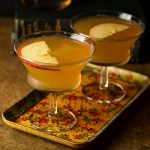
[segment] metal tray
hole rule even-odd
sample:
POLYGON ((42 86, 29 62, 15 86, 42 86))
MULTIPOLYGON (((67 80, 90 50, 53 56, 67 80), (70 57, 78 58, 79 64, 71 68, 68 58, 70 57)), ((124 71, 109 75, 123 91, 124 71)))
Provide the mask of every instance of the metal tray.
POLYGON ((111 80, 117 81, 126 89, 127 93, 126 97, 121 101, 116 103, 110 104, 100 104, 93 101, 86 100, 82 95, 81 89, 85 85, 99 79, 99 69, 101 68, 90 64, 88 64, 85 68, 82 73, 82 81, 80 86, 75 90, 68 92, 61 93, 58 97, 58 105, 73 111, 76 116, 78 121, 76 126, 72 129, 68 131, 59 133, 49 133, 37 130, 31 125, 29 119, 33 111, 37 109, 44 109, 42 108, 48 105, 47 99, 46 101, 47 94, 39 91, 34 91, 8 109, 2 113, 2 118, 5 123, 9 126, 22 131, 44 138, 75 148, 80 148, 86 146, 96 139, 108 126, 110 126, 113 121, 139 97, 150 84, 150 80, 148 76, 134 72, 114 67, 109 67, 110 76, 111 80))

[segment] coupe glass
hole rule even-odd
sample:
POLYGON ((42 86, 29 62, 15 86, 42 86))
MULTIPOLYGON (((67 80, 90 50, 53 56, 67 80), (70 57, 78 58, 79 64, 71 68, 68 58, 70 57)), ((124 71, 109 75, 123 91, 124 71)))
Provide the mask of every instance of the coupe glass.
POLYGON ((28 83, 34 88, 42 91, 49 92, 49 96, 47 97, 49 101, 49 107, 42 110, 37 110, 31 115, 30 120, 31 124, 36 128, 42 130, 50 132, 58 132, 68 130, 72 128, 76 124, 77 120, 75 115, 70 111, 66 109, 57 106, 57 94, 61 94, 59 93, 62 92, 75 89, 80 84, 81 80, 81 71, 86 64, 91 58, 94 52, 95 48, 93 41, 86 37, 78 34, 63 32, 40 32, 27 35, 17 40, 14 46, 16 52, 19 58, 24 65, 28 72, 27 79, 28 83), (65 63, 54 64, 48 63, 44 63, 39 61, 35 61, 26 57, 22 56, 22 51, 21 51, 23 47, 32 43, 38 41, 45 39, 50 40, 52 45, 51 49, 56 49, 60 54, 59 47, 64 46, 62 50, 63 50, 63 55, 60 56, 64 58, 64 55, 69 55, 65 61, 65 63), (65 43, 67 39, 73 42, 76 46, 74 49, 74 53, 68 54, 67 49, 71 50, 71 45, 68 46, 67 40, 65 43), (73 59, 74 55, 78 56, 78 59, 71 62, 67 61, 73 59), (84 51, 89 53, 84 56, 82 55, 84 51), (77 47, 82 44, 82 50, 81 47, 77 47), (65 42, 59 42, 63 40, 65 42), (55 38, 55 41, 52 39, 55 38))
POLYGON ((126 92, 122 85, 116 82, 109 80, 108 69, 109 66, 117 66, 126 64, 130 60, 131 56, 135 43, 140 36, 144 30, 144 25, 142 21, 133 15, 122 12, 110 11, 109 10, 105 11, 101 11, 97 10, 99 11, 94 11, 86 12, 79 14, 75 16, 71 19, 70 25, 74 32, 79 33, 86 36, 91 38, 95 42, 96 50, 93 56, 91 63, 100 66, 100 78, 99 82, 95 82, 87 85, 83 87, 83 93, 86 98, 90 100, 94 100, 100 103, 108 103, 117 102, 121 100, 126 96, 126 92))

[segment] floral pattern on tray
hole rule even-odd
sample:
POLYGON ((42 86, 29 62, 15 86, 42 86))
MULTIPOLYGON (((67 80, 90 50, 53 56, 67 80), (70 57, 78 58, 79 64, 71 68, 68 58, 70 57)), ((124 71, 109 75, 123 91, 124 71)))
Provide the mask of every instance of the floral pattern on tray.
MULTIPOLYGON (((108 104, 100 104, 96 102, 87 100, 82 96, 82 92, 81 91, 83 86, 94 81, 99 80, 99 69, 101 69, 92 65, 87 66, 82 73, 82 82, 81 84, 76 90, 68 92, 65 92, 59 95, 58 96, 58 106, 63 107, 70 110, 76 115, 77 119, 77 124, 74 128, 70 130, 65 132, 55 133, 50 133, 51 135, 59 138, 66 141, 67 142, 71 142, 76 143, 85 144, 91 141, 97 137, 123 110, 127 107, 129 102, 133 100, 135 95, 149 82, 149 78, 145 77, 147 76, 142 76, 142 80, 140 74, 117 68, 112 67, 112 69, 110 66, 110 76, 111 80, 119 82, 125 89, 127 93, 126 97, 121 101, 116 103, 108 104)), ((47 97, 45 97, 38 103, 33 107, 26 111, 23 115, 19 116, 16 120, 16 123, 20 124, 27 127, 34 128, 31 124, 29 120, 33 111, 38 110, 42 110, 46 107, 48 107, 48 104, 47 97)), ((45 121, 43 120, 43 123, 47 122, 45 121)), ((45 133, 45 139, 46 137, 46 133, 45 133)))

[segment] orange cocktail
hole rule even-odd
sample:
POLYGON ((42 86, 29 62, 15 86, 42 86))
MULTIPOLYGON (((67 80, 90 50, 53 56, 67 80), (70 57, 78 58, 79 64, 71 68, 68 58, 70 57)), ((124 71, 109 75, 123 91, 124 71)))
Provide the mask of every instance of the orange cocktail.
POLYGON ((32 126, 43 131, 50 132, 59 132, 69 130, 75 126, 77 119, 75 115, 69 110, 60 106, 57 106, 57 93, 62 92, 69 90, 75 89, 79 85, 81 81, 81 72, 86 63, 91 59, 94 52, 95 48, 93 41, 86 37, 78 34, 63 32, 52 32, 47 31, 43 32, 38 32, 31 34, 25 36, 19 39, 15 43, 15 50, 19 58, 25 66, 28 72, 27 81, 33 88, 44 91, 49 92, 47 99, 49 102, 49 107, 42 107, 42 109, 38 109, 33 112, 30 117, 30 121, 32 126))
POLYGON ((94 41, 96 45, 96 49, 92 62, 97 63, 103 65, 116 65, 124 64, 128 62, 131 56, 130 49, 134 46, 134 42, 136 41, 138 37, 143 31, 143 27, 141 26, 137 23, 128 19, 128 18, 132 17, 128 14, 121 14, 123 15, 119 17, 108 15, 101 15, 100 16, 98 12, 95 12, 95 15, 89 13, 85 14, 77 20, 76 17, 72 22, 72 27, 75 32, 81 33, 90 36, 94 41))
POLYGON ((28 71, 28 83, 33 87, 36 89, 42 90, 57 91, 72 89, 76 88, 80 83, 81 79, 81 75, 80 73, 87 61, 92 55, 93 51, 89 45, 85 42, 80 42, 76 40, 62 36, 54 36, 56 35, 50 36, 47 35, 36 38, 31 38, 23 42, 17 47, 17 51, 21 57, 20 58, 28 71))
POLYGON ((101 66, 100 78, 99 83, 97 82, 86 85, 82 90, 87 99, 91 100, 95 100, 101 103, 107 103, 116 102, 121 100, 125 97, 126 93, 125 89, 119 84, 114 82, 113 81, 109 82, 108 73, 108 66, 121 65, 126 64, 130 60, 132 52, 130 51, 134 50, 135 43, 136 41, 144 30, 144 25, 142 21, 136 17, 130 14, 124 12, 110 11, 112 10, 102 11, 99 10, 95 11, 91 11, 82 13, 77 15, 71 19, 71 27, 74 32, 90 37, 94 42, 96 46, 96 50, 93 56, 91 63, 101 66), (89 93, 89 89, 94 92, 89 93))

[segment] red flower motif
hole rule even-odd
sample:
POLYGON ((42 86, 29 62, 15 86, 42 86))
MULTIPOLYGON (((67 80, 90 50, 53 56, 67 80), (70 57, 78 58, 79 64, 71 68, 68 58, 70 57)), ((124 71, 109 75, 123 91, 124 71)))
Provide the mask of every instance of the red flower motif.
POLYGON ((72 124, 73 121, 69 120, 66 120, 66 124, 72 124))
POLYGON ((81 112, 76 110, 73 110, 73 112, 76 116, 80 116, 81 114, 81 112))
POLYGON ((78 140, 82 139, 82 135, 78 134, 76 135, 74 135, 75 140, 76 139, 80 139, 78 140))
POLYGON ((72 101, 75 101, 76 100, 76 96, 72 95, 68 95, 68 99, 72 101))
POLYGON ((48 104, 48 102, 46 101, 44 101, 40 103, 44 106, 47 106, 48 104))
POLYGON ((108 111, 106 109, 102 108, 101 111, 102 112, 104 113, 108 111))
POLYGON ((100 78, 100 75, 99 74, 95 74, 95 78, 98 79, 100 78))
POLYGON ((37 109, 36 112, 38 114, 42 114, 43 112, 39 109, 37 109))
POLYGON ((44 118, 41 118, 37 121, 41 124, 47 124, 48 122, 48 120, 44 118))
POLYGON ((89 130, 87 126, 82 126, 81 128, 86 131, 88 131, 89 130))

